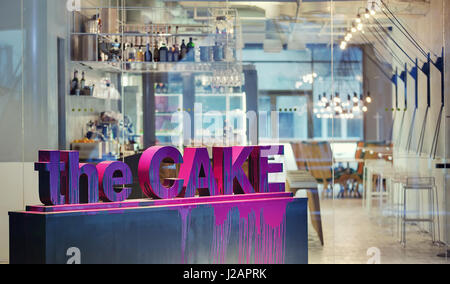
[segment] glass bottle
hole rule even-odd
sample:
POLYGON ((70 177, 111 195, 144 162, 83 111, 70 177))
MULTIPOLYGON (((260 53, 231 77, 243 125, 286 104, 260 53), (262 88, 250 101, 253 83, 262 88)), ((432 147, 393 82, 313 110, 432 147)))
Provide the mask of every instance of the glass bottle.
POLYGON ((160 62, 167 62, 168 60, 168 50, 166 45, 167 44, 163 42, 160 49, 159 50, 159 56, 160 62))
POLYGON ((174 60, 174 48, 169 46, 168 49, 167 61, 169 62, 173 62, 174 60))
POLYGON ((85 87, 85 81, 86 83, 85 78, 85 72, 82 72, 82 78, 80 83, 80 87, 82 91, 85 87))
POLYGON ((139 48, 137 52, 137 62, 144 62, 144 54, 143 47, 141 46, 139 46, 139 48))
POLYGON ((133 45, 131 42, 130 47, 128 50, 128 60, 129 62, 133 62, 136 61, 136 50, 133 45))
POLYGON ((175 62, 179 60, 180 55, 180 51, 177 45, 175 44, 173 47, 173 61, 175 62))
POLYGON ((145 62, 152 62, 152 54, 150 48, 150 43, 147 43, 147 49, 145 53, 145 62))
POLYGON ((77 95, 77 89, 79 89, 78 85, 79 83, 78 76, 78 72, 76 69, 74 72, 74 77, 71 82, 71 89, 70 94, 73 95, 77 95))
POLYGON ((181 48, 180 57, 180 61, 181 61, 185 60, 187 53, 187 47, 185 43, 185 40, 182 40, 181 48))
MULTIPOLYGON (((157 38, 155 41, 154 52, 153 51, 154 62, 159 62, 160 60, 160 56, 158 44, 157 38)), ((159 37, 159 32, 158 35, 159 37)))
POLYGON ((193 39, 191 36, 187 45, 187 55, 188 61, 193 62, 195 61, 195 44, 193 43, 193 39))

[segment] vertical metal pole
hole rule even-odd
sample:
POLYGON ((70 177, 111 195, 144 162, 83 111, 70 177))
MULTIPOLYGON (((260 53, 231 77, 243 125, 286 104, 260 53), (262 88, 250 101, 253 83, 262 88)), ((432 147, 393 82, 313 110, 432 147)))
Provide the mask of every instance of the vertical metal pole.
POLYGON ((65 39, 57 37, 57 59, 58 93, 58 142, 60 150, 66 150, 67 145, 66 136, 66 102, 67 88, 66 79, 65 50, 65 39))
MULTIPOLYGON (((187 135, 192 139, 196 138, 195 137, 195 117, 194 113, 195 97, 196 96, 195 89, 195 76, 192 74, 184 74, 182 75, 183 85, 183 107, 191 116, 191 133, 186 133, 183 135, 187 135), (189 110, 193 111, 191 112, 187 111, 189 110)), ((183 130, 186 131, 188 130, 183 130)))
POLYGON ((427 79, 427 106, 428 108, 431 107, 431 55, 432 54, 428 53, 427 61, 428 66, 427 79))
POLYGON ((154 74, 149 73, 145 73, 142 75, 143 85, 143 117, 144 139, 144 149, 148 148, 156 144, 155 121, 155 111, 156 107, 155 94, 154 84, 155 82, 154 78, 154 74))
POLYGON ((408 91, 408 70, 406 62, 405 65, 405 72, 404 83, 405 95, 404 93, 405 111, 406 111, 408 107, 408 94, 407 89, 408 91))
POLYGON ((415 66, 413 70, 414 77, 415 81, 415 108, 418 109, 418 97, 419 99, 418 90, 418 83, 419 79, 418 72, 418 59, 416 58, 415 66))
POLYGON ((395 97, 396 111, 397 111, 399 107, 398 94, 398 68, 397 66, 395 73, 395 97))
MULTIPOLYGON (((259 124, 258 101, 258 81, 257 70, 252 66, 245 66, 248 67, 244 69, 245 81, 245 85, 244 89, 246 97, 247 112, 254 112, 256 115, 256 125, 257 127, 256 132, 258 133, 256 136, 256 141, 249 141, 251 145, 258 145, 259 141, 259 124)), ((255 131, 254 129, 250 129, 250 127, 247 127, 247 135, 248 139, 252 138, 251 132, 255 131)))
POLYGON ((445 57, 445 47, 443 47, 442 50, 442 62, 441 79, 441 99, 442 107, 446 106, 445 105, 445 66, 444 61, 445 57))

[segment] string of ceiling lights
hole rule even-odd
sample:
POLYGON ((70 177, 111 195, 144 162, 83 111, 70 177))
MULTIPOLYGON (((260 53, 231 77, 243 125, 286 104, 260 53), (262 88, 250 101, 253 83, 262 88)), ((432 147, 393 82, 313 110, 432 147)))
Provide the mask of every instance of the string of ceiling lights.
POLYGON ((356 92, 352 95, 354 96, 348 95, 346 100, 342 99, 339 93, 330 96, 330 98, 327 97, 326 93, 319 95, 319 100, 315 109, 314 107, 314 113, 318 119, 324 118, 325 119, 336 118, 351 119, 360 118, 362 114, 368 111, 368 108, 366 104, 372 103, 372 99, 369 92, 365 100, 363 95, 358 96, 356 92))
MULTIPOLYGON (((369 92, 367 96, 361 95, 360 96, 355 92, 352 97, 348 94, 346 102, 342 99, 339 93, 332 95, 328 98, 326 93, 319 95, 319 99, 317 104, 317 108, 314 108, 314 113, 318 119, 325 118, 325 119, 334 117, 338 118, 349 119, 360 118, 362 114, 368 111, 368 104, 371 104, 373 100, 369 92)), ((363 32, 364 26, 362 17, 360 13, 358 13, 357 18, 353 21, 352 26, 347 32, 344 39, 340 44, 340 50, 346 50, 350 41, 355 33, 359 32, 363 32)), ((372 2, 371 8, 366 8, 363 16, 366 20, 376 15, 375 2, 372 2)))
POLYGON ((345 50, 353 37, 353 33, 354 34, 358 32, 364 32, 364 28, 363 17, 365 18, 367 20, 376 15, 376 11, 375 2, 372 2, 370 9, 365 7, 365 11, 362 17, 362 15, 358 12, 358 14, 355 20, 353 21, 352 26, 347 32, 344 38, 344 40, 342 40, 340 44, 340 48, 341 50, 345 50))

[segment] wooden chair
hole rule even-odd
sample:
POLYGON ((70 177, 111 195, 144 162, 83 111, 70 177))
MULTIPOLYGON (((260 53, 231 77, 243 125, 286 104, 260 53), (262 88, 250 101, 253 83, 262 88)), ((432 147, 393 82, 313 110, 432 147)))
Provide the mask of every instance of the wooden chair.
POLYGON ((332 153, 330 144, 326 142, 318 142, 311 143, 303 142, 301 145, 301 149, 305 156, 306 160, 307 169, 318 182, 323 184, 323 188, 322 197, 333 197, 333 190, 329 188, 331 182, 333 178, 332 169, 332 153))
POLYGON ((322 224, 321 212, 317 181, 315 177, 307 169, 307 162, 310 156, 310 153, 307 146, 306 147, 301 143, 292 143, 292 147, 297 163, 298 171, 288 171, 287 174, 287 186, 286 184, 287 191, 293 192, 295 195, 298 190, 307 190, 308 203, 311 217, 311 222, 313 227, 316 231, 322 245, 324 245, 323 229, 322 224))

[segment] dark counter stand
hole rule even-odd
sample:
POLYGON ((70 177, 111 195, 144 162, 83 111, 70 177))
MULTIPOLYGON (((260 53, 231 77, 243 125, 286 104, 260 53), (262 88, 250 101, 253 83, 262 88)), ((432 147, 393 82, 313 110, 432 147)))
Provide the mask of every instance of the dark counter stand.
MULTIPOLYGON (((204 203, 205 199, 198 199, 198 203, 192 203, 161 206, 149 206, 143 201, 141 207, 129 208, 117 208, 48 213, 36 212, 10 212, 10 263, 67 263, 71 256, 68 252, 71 247, 80 250, 80 263, 161 263, 165 264, 176 263, 213 263, 212 246, 214 231, 217 227, 214 207, 223 206, 230 208, 228 217, 231 223, 229 241, 227 245, 227 263, 239 263, 240 214, 239 206, 251 206, 264 203, 267 208, 275 204, 286 197, 277 197, 251 200, 204 203), (187 228, 181 217, 190 207, 190 222, 187 228), (187 232, 184 253, 183 252, 183 230, 187 232)), ((307 217, 307 199, 291 199, 286 208, 286 216, 285 263, 308 263, 307 217)))

